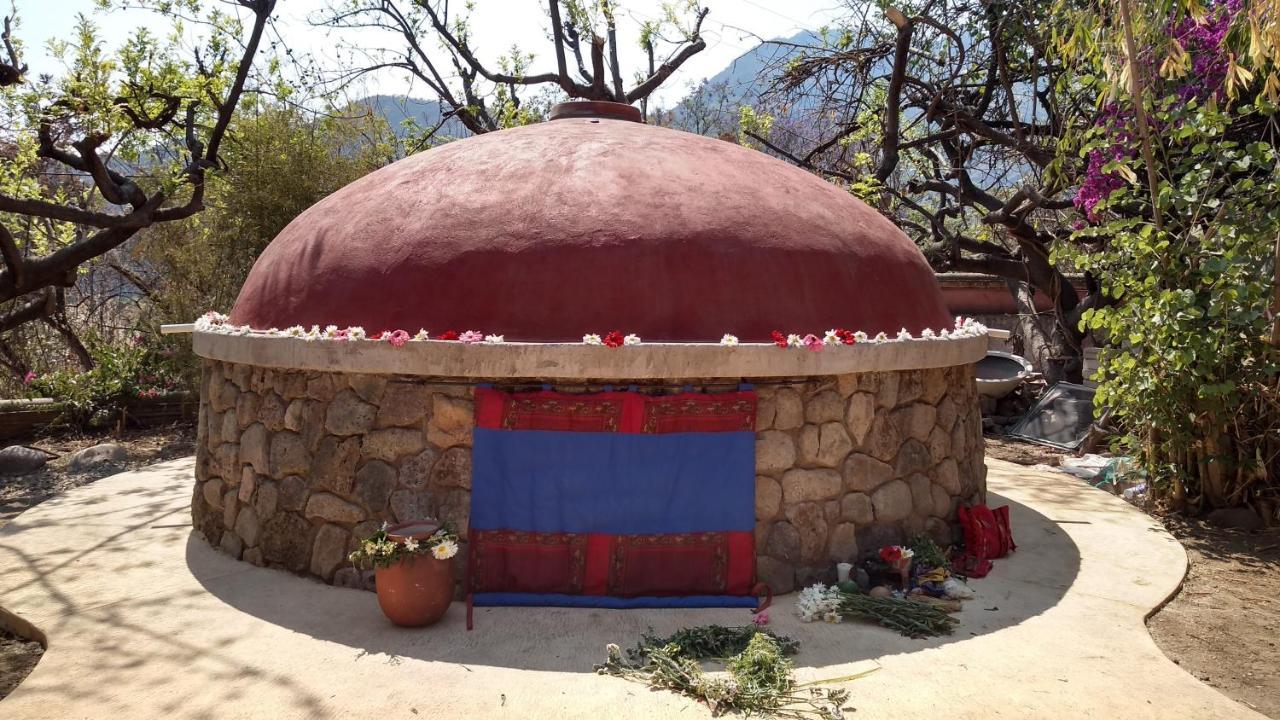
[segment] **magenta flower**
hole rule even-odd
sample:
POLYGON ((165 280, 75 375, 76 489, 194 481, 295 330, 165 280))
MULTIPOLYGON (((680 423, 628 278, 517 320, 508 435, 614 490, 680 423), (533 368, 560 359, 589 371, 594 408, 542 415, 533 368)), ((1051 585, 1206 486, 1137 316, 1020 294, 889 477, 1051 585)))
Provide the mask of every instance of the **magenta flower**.
POLYGON ((823 348, 824 344, 822 339, 811 333, 806 335, 802 340, 803 345, 813 352, 820 352, 823 348))
POLYGON ((28 385, 38 377, 34 371, 28 371, 25 375, 23 379, 23 384, 28 385))
POLYGON ((769 615, 767 610, 763 610, 753 616, 753 623, 759 626, 766 626, 769 622, 769 615))
POLYGON ((474 344, 484 342, 484 334, 481 332, 473 330, 463 332, 457 339, 464 344, 474 344))
POLYGON ((393 347, 401 347, 409 341, 410 336, 405 330, 399 329, 384 335, 393 347))

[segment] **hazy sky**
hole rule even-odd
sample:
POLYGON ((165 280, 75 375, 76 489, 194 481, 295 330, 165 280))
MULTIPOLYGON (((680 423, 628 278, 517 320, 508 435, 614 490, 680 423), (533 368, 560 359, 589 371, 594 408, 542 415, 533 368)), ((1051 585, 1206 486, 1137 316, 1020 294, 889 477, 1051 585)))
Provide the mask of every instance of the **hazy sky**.
MULTIPOLYGON (((702 0, 711 11, 702 29, 708 48, 690 60, 656 95, 660 104, 669 105, 684 95, 688 84, 714 74, 759 42, 756 37, 767 39, 785 36, 823 25, 834 15, 841 0, 702 0)), ((22 24, 18 34, 28 46, 27 61, 35 73, 54 72, 59 68, 43 49, 50 38, 69 38, 77 13, 91 14, 109 40, 117 42, 141 24, 163 27, 152 15, 138 11, 95 13, 92 0, 15 0, 22 24)), ((554 57, 545 36, 548 25, 543 0, 476 0, 472 34, 480 56, 492 66, 494 59, 519 41, 523 50, 536 53, 533 71, 553 68, 554 57)), ((333 48, 339 40, 332 32, 310 26, 307 18, 327 5, 330 0, 279 0, 277 25, 284 40, 297 52, 305 52, 334 61, 333 48)), ((636 43, 638 23, 659 17, 663 0, 621 0, 620 43, 625 78, 641 67, 642 54, 636 43)), ((387 75, 372 80, 368 91, 397 95, 409 93, 422 97, 429 95, 425 88, 411 88, 404 77, 387 75)), ((375 31, 363 31, 356 35, 346 34, 345 41, 376 47, 396 47, 394 39, 375 31)))

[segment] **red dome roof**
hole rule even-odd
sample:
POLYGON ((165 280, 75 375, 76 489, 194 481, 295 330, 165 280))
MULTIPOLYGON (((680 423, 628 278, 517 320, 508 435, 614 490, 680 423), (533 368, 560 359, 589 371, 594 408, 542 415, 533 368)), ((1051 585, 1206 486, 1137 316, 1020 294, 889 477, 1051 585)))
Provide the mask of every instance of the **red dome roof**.
POLYGON ((624 120, 571 117, 456 141, 397 162, 340 189, 297 217, 272 241, 251 270, 231 314, 232 322, 259 328, 320 325, 361 326, 371 333, 387 329, 474 330, 505 335, 509 341, 578 341, 584 333, 620 330, 650 341, 716 341, 727 331, 746 341, 768 341, 771 330, 806 333, 841 327, 873 333, 948 327, 951 321, 932 271, 914 244, 885 217, 830 183, 762 153, 724 141, 624 120))

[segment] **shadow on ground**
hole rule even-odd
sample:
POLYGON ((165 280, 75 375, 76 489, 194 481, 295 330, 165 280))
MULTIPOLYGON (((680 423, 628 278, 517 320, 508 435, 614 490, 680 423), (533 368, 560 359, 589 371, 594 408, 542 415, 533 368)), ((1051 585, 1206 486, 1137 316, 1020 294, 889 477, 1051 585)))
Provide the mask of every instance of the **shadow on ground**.
MULTIPOLYGON (((265 621, 314 638, 347 646, 358 656, 371 655, 548 671, 587 672, 603 657, 606 643, 633 644, 648 629, 666 634, 682 627, 711 623, 744 624, 751 621, 750 612, 740 609, 620 610, 548 608, 475 608, 475 631, 465 631, 463 603, 455 603, 440 625, 414 630, 395 628, 382 618, 372 593, 327 586, 275 570, 252 568, 229 575, 220 571, 236 562, 209 547, 199 535, 188 536, 186 558, 190 571, 213 596, 245 613, 265 621)), ((797 667, 820 667, 933 648, 998 631, 1048 611, 1058 603, 1079 573, 1080 556, 1075 544, 1053 519, 992 494, 990 505, 1009 504, 1019 552, 999 562, 990 577, 972 582, 979 597, 966 603, 956 632, 951 636, 914 641, 872 625, 851 622, 838 627, 800 623, 793 614, 794 595, 776 599, 772 628, 802 641, 801 653, 795 658, 797 667)))

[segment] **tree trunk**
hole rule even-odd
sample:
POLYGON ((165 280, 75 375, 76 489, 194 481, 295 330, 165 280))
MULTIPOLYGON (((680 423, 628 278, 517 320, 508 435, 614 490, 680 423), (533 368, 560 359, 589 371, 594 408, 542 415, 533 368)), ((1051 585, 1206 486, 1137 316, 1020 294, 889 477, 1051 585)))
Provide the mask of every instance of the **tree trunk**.
POLYGON ((61 335, 70 352, 82 369, 86 371, 94 369, 95 364, 89 352, 64 317, 59 319, 49 318, 44 318, 45 322, 61 335))
POLYGON ((1069 342, 1062 331, 1062 326, 1053 312, 1038 313, 1035 306, 1035 290, 1025 282, 1006 279, 1017 313, 1015 332, 1021 343, 1020 352, 1044 377, 1049 387, 1062 381, 1081 383, 1083 378, 1083 358, 1079 342, 1069 342))

